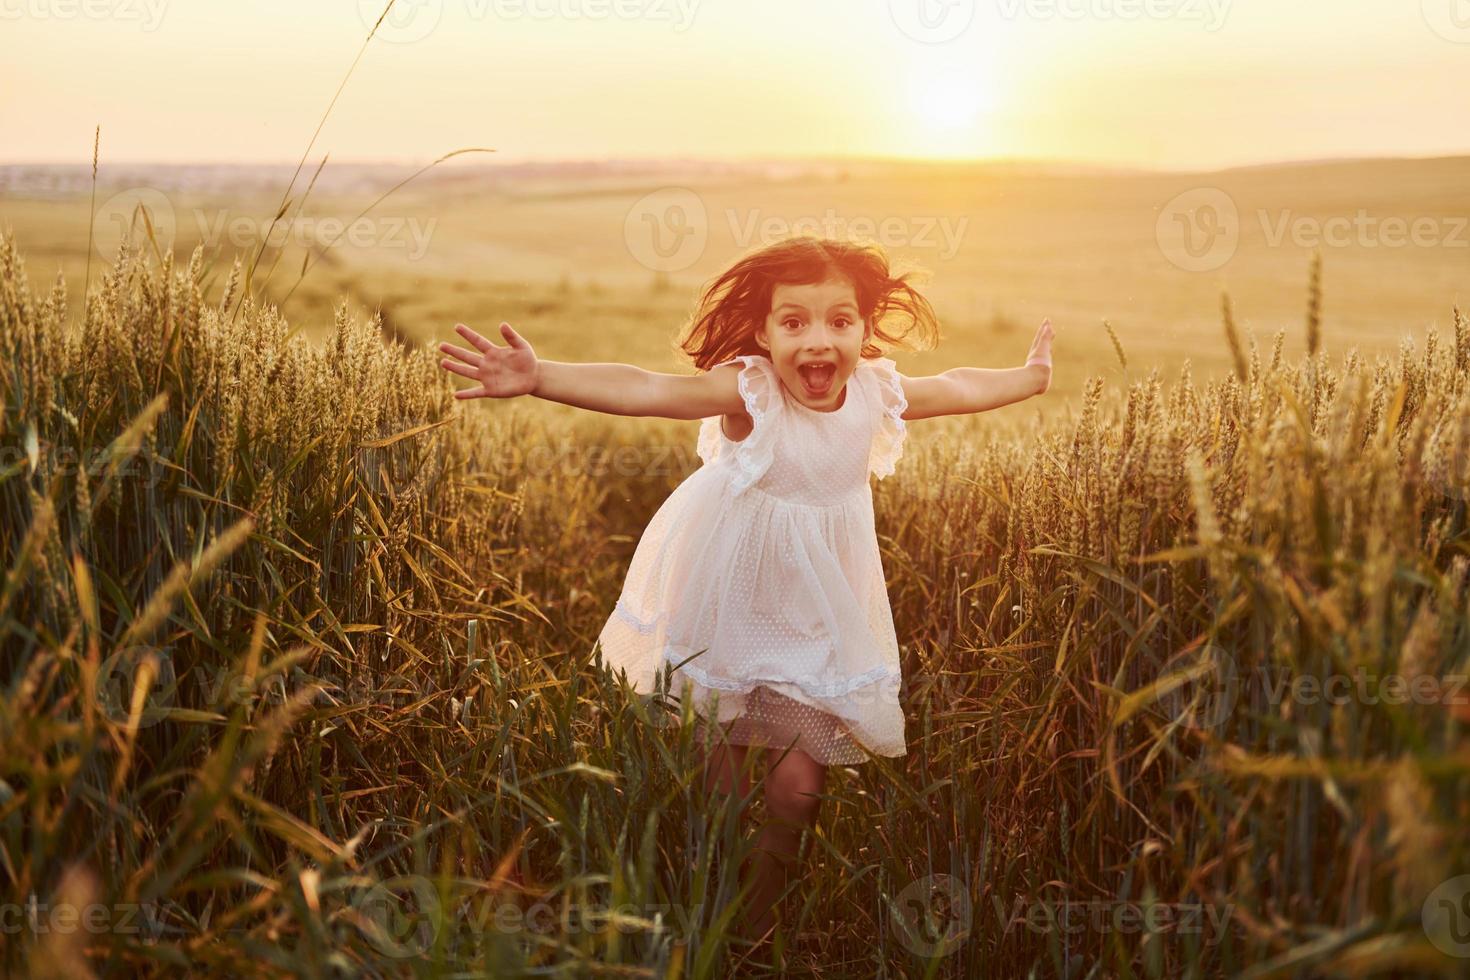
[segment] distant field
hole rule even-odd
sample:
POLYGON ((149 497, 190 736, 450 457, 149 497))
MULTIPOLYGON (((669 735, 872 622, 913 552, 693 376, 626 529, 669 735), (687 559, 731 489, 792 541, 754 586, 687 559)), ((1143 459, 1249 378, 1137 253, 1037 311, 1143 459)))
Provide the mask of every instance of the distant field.
MULTIPOLYGON (((284 308, 308 335, 323 336, 338 298, 351 296, 363 309, 381 305, 396 328, 416 339, 448 338, 457 320, 488 330, 508 318, 550 359, 627 360, 660 370, 682 369, 670 348, 700 284, 745 247, 785 230, 872 230, 900 261, 917 263, 931 272, 928 289, 943 319, 946 339, 935 353, 897 355, 906 373, 928 373, 958 364, 1003 366, 1021 359, 1036 324, 1047 315, 1060 327, 1056 391, 1075 396, 1089 373, 1120 368, 1101 321, 1109 319, 1127 351, 1129 376, 1158 366, 1171 376, 1187 356, 1200 380, 1228 367, 1218 313, 1222 288, 1230 290, 1238 323, 1266 346, 1277 328, 1287 329, 1287 353, 1301 351, 1311 244, 1322 241, 1325 343, 1329 349, 1394 350, 1404 335, 1420 341, 1432 326, 1447 332, 1470 275, 1470 157, 1267 166, 1194 174, 1065 171, 1022 167, 860 163, 798 166, 621 165, 499 166, 453 162, 428 172, 379 204, 311 270, 284 308), (658 253, 655 230, 672 252, 658 253)), ((143 195, 173 215, 160 226, 182 260, 203 239, 225 256, 258 240, 278 206, 292 168, 103 167, 99 175, 93 280, 115 248, 121 214, 143 195)), ((91 191, 87 168, 0 167, 0 223, 13 229, 37 280, 63 271, 75 290, 84 275, 91 191)), ((350 220, 410 172, 407 168, 328 166, 268 286, 280 301, 298 278, 309 234, 325 241, 323 219, 350 220)), ((308 167, 297 181, 293 208, 312 174, 308 167)))

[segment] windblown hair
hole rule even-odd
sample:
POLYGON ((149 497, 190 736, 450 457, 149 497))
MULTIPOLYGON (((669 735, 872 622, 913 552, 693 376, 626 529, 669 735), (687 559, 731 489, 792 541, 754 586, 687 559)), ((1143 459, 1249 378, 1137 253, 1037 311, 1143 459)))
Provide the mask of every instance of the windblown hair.
POLYGON ((860 316, 873 330, 859 353, 865 358, 880 357, 886 352, 872 341, 903 344, 910 349, 933 349, 939 341, 939 324, 930 303, 909 282, 914 273, 892 275, 886 252, 878 244, 858 243, 806 235, 792 237, 750 251, 706 286, 680 347, 701 371, 739 355, 767 353, 755 343, 754 335, 769 314, 776 284, 814 284, 839 276, 853 284, 860 316))

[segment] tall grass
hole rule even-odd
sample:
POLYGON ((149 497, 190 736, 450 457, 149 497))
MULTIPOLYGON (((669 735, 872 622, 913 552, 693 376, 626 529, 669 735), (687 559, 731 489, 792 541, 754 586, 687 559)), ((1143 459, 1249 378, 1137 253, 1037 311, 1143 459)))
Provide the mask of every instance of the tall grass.
MULTIPOLYGON (((691 716, 665 697, 636 698, 597 665, 593 645, 641 526, 692 459, 689 425, 557 417, 529 401, 459 405, 431 347, 401 350, 339 308, 332 342, 315 348, 239 290, 239 263, 218 305, 203 301, 201 257, 155 269, 127 244, 74 324, 62 285, 34 296, 13 236, 0 237, 0 448, 0 889, 3 971, 41 975, 511 975, 552 972, 701 977, 756 974, 754 960, 727 936, 749 829, 697 793, 691 716), (586 468, 589 446, 621 450, 634 467, 586 468), (99 908, 100 928, 58 927, 61 909, 99 908)), ((1238 373, 1198 386, 1186 369, 1166 391, 1157 371, 1117 392, 1094 376, 1076 416, 965 439, 928 439, 917 425, 900 472, 877 487, 878 525, 904 657, 909 755, 836 770, 776 955, 794 974, 956 976, 1454 975, 1467 965, 1422 918, 1431 891, 1467 871, 1467 695, 1406 704, 1279 695, 1280 684, 1355 672, 1437 678, 1465 673, 1470 323, 1369 365, 1353 351, 1334 367, 1320 348, 1296 363, 1243 346, 1225 305, 1238 373), (1197 914, 1148 923, 1123 914, 1138 907, 1197 914)))

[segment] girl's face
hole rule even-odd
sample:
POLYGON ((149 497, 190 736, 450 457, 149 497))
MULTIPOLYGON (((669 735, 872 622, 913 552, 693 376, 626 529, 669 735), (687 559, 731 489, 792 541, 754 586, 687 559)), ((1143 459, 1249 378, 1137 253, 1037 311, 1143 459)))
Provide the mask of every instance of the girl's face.
POLYGON ((845 278, 833 278, 817 284, 778 284, 773 290, 771 312, 756 333, 755 340, 766 351, 784 385, 803 404, 817 411, 835 411, 844 404, 846 383, 860 361, 860 352, 870 333, 860 316, 853 287, 845 278))

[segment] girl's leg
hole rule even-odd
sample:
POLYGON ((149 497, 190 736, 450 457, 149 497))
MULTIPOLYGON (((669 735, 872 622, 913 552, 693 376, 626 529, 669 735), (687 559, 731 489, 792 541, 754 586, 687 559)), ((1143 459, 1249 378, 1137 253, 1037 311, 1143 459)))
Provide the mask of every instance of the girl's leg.
MULTIPOLYGON (((711 745, 706 746, 705 739, 707 728, 701 727, 698 732, 696 752, 700 759, 700 782, 706 799, 725 805, 734 804, 738 809, 734 819, 742 837, 746 811, 741 801, 751 792, 751 778, 747 769, 749 746, 732 744, 723 740, 719 729, 710 730, 711 745)), ((710 872, 717 881, 723 877, 721 853, 722 846, 716 842, 710 855, 710 872)), ((718 807, 712 812, 719 813, 718 807)))
POLYGON ((798 850, 803 830, 813 825, 818 815, 827 768, 801 750, 767 749, 768 769, 764 782, 765 803, 770 819, 762 831, 753 858, 752 869, 755 879, 747 918, 749 939, 758 939, 770 932, 776 921, 778 898, 787 886, 792 872, 798 863, 798 850))
POLYGON ((698 736, 698 752, 701 758, 702 785, 707 795, 717 790, 726 795, 737 790, 742 797, 750 792, 749 773, 746 768, 748 746, 730 744, 721 740, 719 730, 712 733, 712 745, 706 756, 703 728, 698 736))

